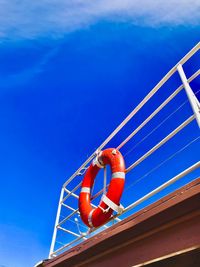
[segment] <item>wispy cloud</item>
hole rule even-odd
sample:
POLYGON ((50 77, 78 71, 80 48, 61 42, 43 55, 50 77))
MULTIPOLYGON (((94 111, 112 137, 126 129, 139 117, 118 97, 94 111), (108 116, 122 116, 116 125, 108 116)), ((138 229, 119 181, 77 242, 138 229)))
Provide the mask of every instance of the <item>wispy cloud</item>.
POLYGON ((59 46, 56 46, 48 51, 42 55, 40 59, 34 64, 28 67, 24 67, 24 69, 22 70, 17 71, 14 73, 7 73, 7 75, 5 75, 5 72, 2 76, 0 72, 1 94, 3 91, 3 87, 6 91, 8 89, 6 88, 11 88, 14 86, 12 85, 19 86, 29 81, 37 75, 44 71, 44 70, 49 62, 56 54, 58 52, 59 46))
POLYGON ((0 39, 21 38, 35 38, 39 36, 47 36, 58 37, 63 35, 68 32, 73 31, 80 28, 89 26, 102 19, 121 21, 129 20, 132 24, 146 25, 156 27, 163 25, 182 25, 187 24, 194 25, 200 23, 200 0, 170 0, 166 1, 150 0, 117 0, 113 1, 101 0, 38 0, 31 1, 25 0, 0 0, 0 39))

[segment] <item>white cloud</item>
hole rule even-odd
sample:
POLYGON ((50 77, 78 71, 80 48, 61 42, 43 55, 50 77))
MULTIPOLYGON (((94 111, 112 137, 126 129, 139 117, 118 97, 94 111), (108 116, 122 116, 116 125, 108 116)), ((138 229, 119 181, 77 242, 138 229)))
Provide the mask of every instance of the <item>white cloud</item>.
POLYGON ((0 38, 35 38, 39 36, 50 36, 57 37, 71 31, 84 27, 92 25, 102 19, 105 19, 119 21, 125 21, 127 20, 136 25, 144 25, 156 27, 164 25, 196 25, 200 23, 200 0, 170 0, 166 1, 150 0, 115 0, 111 1, 107 0, 44 0, 0 0, 0 38))

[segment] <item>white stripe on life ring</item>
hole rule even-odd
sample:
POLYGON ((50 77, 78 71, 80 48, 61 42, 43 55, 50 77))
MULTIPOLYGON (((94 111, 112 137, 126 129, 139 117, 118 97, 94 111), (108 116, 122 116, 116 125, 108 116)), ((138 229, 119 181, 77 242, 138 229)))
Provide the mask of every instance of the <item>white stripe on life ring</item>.
POLYGON ((123 172, 115 172, 113 173, 112 174, 112 178, 120 178, 125 179, 125 173, 123 172))
POLYGON ((81 189, 81 193, 90 193, 91 190, 90 187, 82 187, 81 189))

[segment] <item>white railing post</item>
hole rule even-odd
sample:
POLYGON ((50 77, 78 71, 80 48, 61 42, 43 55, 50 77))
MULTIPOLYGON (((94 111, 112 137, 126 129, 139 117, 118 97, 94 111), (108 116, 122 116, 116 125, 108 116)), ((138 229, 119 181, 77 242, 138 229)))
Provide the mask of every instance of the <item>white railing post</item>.
POLYGON ((55 222, 53 234, 52 239, 50 250, 49 255, 49 259, 51 258, 54 251, 55 244, 57 232, 57 226, 59 222, 60 215, 62 203, 61 204, 63 197, 64 193, 64 189, 63 186, 60 194, 60 197, 58 205, 57 213, 55 222))
POLYGON ((184 87, 188 98, 190 103, 196 119, 197 123, 200 129, 200 104, 197 98, 193 92, 191 88, 182 66, 180 63, 177 67, 178 72, 182 81, 184 87))

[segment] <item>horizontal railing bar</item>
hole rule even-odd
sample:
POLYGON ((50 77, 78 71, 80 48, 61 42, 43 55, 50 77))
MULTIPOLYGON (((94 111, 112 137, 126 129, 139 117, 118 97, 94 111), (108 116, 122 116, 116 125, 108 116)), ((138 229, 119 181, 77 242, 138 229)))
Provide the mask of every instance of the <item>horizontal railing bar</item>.
POLYGON ((198 162, 191 166, 174 177, 169 180, 165 183, 155 189, 138 200, 126 207, 123 212, 124 213, 132 209, 143 202, 148 199, 152 196, 164 189, 170 185, 174 183, 178 180, 190 173, 196 169, 200 167, 200 161, 198 161, 198 162))
MULTIPOLYGON (((64 188, 65 192, 66 192, 74 197, 78 199, 80 197, 78 195, 72 192, 66 188, 64 188)), ((64 199, 60 202, 63 203, 63 200, 66 198, 62 198, 64 199)))
POLYGON ((76 210, 70 206, 65 204, 66 203, 62 203, 62 206, 66 207, 66 208, 71 210, 74 211, 76 210))
MULTIPOLYGON (((146 120, 142 123, 126 138, 117 148, 117 149, 121 149, 127 142, 143 128, 153 117, 169 103, 184 87, 183 84, 182 84, 159 106, 146 120)), ((188 80, 188 82, 190 82, 196 78, 200 73, 200 70, 197 70, 188 80)))
POLYGON ((77 237, 80 237, 81 235, 75 233, 69 230, 59 226, 56 228, 65 232, 73 235, 77 237))
MULTIPOLYGON (((71 195, 78 199, 79 199, 79 196, 77 194, 73 193, 71 195)), ((65 188, 63 189, 68 193, 72 192, 71 191, 65 188)), ((91 203, 92 206, 96 208, 97 206, 91 203)))
POLYGON ((68 188, 63 189, 69 194, 65 196, 61 202, 62 203, 64 203, 69 196, 70 198, 70 194, 71 195, 81 186, 82 182, 81 181, 78 185, 71 190, 66 189, 68 188))
POLYGON ((63 246, 64 244, 65 246, 65 244, 59 241, 54 241, 57 243, 63 246))
POLYGON ((82 224, 78 221, 76 221, 72 219, 68 219, 68 221, 76 225, 76 226, 79 225, 77 226, 82 227, 86 229, 87 231, 88 229, 88 227, 85 227, 87 226, 82 224))
POLYGON ((63 187, 66 187, 77 175, 91 160, 96 154, 96 151, 100 150, 117 134, 124 126, 148 101, 160 88, 176 71, 178 65, 180 64, 184 64, 189 58, 193 56, 193 54, 197 52, 200 48, 200 41, 196 46, 191 49, 178 63, 164 76, 158 83, 146 96, 133 110, 122 122, 106 139, 98 148, 80 167, 63 185, 63 187))
POLYGON ((186 120, 173 131, 163 139, 151 149, 147 152, 141 157, 132 164, 126 169, 126 174, 138 165, 149 156, 164 144, 180 131, 185 127, 191 122, 195 119, 195 115, 193 115, 186 120))
POLYGON ((78 174, 95 156, 96 154, 96 150, 92 155, 91 153, 91 156, 83 163, 71 177, 63 184, 63 187, 66 187, 78 174))
POLYGON ((81 236, 73 240, 67 244, 61 247, 50 254, 50 257, 63 250, 69 246, 75 243, 84 237, 85 236, 81 236))
POLYGON ((66 217, 61 221, 57 224, 57 227, 64 223, 75 214, 78 213, 79 210, 77 209, 75 210, 66 217))
MULTIPOLYGON (((196 71, 193 75, 188 78, 188 79, 189 84, 191 82, 197 77, 200 75, 200 69, 196 71)), ((182 85, 183 85, 183 84, 182 83, 182 85)))
POLYGON ((78 189, 79 189, 82 183, 82 180, 80 183, 71 190, 69 190, 73 193, 78 189))

